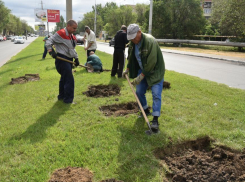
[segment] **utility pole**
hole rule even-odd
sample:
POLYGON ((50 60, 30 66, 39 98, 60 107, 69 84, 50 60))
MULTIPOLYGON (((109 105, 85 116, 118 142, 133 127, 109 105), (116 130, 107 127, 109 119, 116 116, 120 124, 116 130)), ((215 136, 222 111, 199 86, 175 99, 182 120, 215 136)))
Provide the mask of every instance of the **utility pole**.
POLYGON ((153 0, 150 0, 150 7, 149 20, 149 32, 147 33, 152 34, 152 21, 153 7, 153 0))
POLYGON ((97 15, 96 6, 96 0, 95 1, 95 15, 94 24, 94 28, 95 38, 96 36, 96 13, 97 15))
POLYGON ((72 0, 66 0, 66 21, 67 21, 71 19, 72 19, 72 0))
MULTIPOLYGON (((49 30, 48 17, 46 17, 47 19, 47 26, 48 36, 49 34, 49 30)), ((41 1, 41 8, 43 11, 43 4, 42 0, 41 1)), ((44 37, 44 33, 43 31, 43 35, 44 37)), ((45 31, 45 30, 44 29, 44 31, 45 31)))
POLYGON ((41 8, 43 11, 43 4, 42 0, 41 1, 41 8))

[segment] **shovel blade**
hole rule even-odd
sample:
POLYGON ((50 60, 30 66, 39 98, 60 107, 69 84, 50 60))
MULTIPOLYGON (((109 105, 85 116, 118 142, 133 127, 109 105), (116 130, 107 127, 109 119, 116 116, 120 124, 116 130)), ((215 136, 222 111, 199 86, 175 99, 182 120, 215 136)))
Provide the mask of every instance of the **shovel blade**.
POLYGON ((89 73, 94 72, 94 69, 92 65, 88 63, 85 65, 88 67, 87 70, 89 73))

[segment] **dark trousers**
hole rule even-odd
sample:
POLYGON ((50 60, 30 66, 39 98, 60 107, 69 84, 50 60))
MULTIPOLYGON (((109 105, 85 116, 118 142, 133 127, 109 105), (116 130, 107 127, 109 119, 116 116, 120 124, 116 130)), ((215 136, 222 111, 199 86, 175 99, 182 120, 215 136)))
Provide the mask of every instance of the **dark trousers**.
POLYGON ((47 49, 45 45, 43 55, 42 59, 43 58, 44 59, 45 58, 47 54, 47 49))
MULTIPOLYGON (((61 76, 59 83, 59 92, 58 99, 60 100, 64 99, 62 100, 66 103, 72 103, 74 98, 74 78, 72 72, 72 64, 58 59, 56 59, 55 63, 57 72, 58 72, 61 76)), ((63 55, 58 53, 57 56, 73 61, 73 58, 69 58, 63 55)))
POLYGON ((113 64, 111 72, 111 76, 115 76, 117 73, 119 78, 122 77, 123 70, 124 66, 124 51, 122 50, 114 50, 113 59, 113 64))
POLYGON ((91 51, 93 51, 95 54, 96 50, 91 50, 87 50, 87 57, 91 56, 89 55, 91 51))

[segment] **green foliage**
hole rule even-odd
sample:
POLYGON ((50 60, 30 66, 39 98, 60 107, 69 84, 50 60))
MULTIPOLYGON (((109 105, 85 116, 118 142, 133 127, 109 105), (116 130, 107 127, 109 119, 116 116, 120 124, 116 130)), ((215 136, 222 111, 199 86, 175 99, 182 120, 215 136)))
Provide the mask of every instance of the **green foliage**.
POLYGON ((115 9, 111 9, 111 10, 107 12, 106 17, 106 21, 107 23, 105 27, 104 26, 105 30, 110 34, 108 35, 115 35, 118 30, 120 30, 121 26, 124 25, 128 26, 129 24, 134 23, 135 23, 137 14, 132 11, 132 7, 128 6, 124 5, 126 6, 120 6, 120 7, 115 9))
POLYGON ((205 29, 205 35, 214 35, 215 33, 211 24, 208 24, 205 29))
MULTIPOLYGON (((201 34, 204 30, 206 22, 205 18, 204 18, 202 10, 200 6, 200 0, 161 0, 153 2, 153 11, 152 30, 152 34, 157 38, 175 38, 173 39, 189 38, 195 34, 201 34)), ((147 20, 144 25, 144 29, 148 30, 149 15, 149 11, 147 11, 145 17, 146 15, 147 20)))
POLYGON ((9 21, 10 10, 6 7, 5 6, 3 1, 1 0, 0 1, 0 33, 4 28, 5 26, 9 21))
POLYGON ((245 6, 245 1, 224 0, 214 0, 213 3, 211 21, 212 25, 218 25, 219 29, 221 35, 225 35, 236 36, 236 37, 237 38, 232 40, 239 41, 245 41, 245 23, 244 25, 245 19, 245 10, 244 12, 245 6))
POLYGON ((15 16, 11 14, 9 9, 5 7, 3 2, 0 0, 0 32, 3 30, 4 35, 8 33, 9 34, 21 35, 25 35, 27 30, 27 32, 34 32, 33 28, 30 26, 28 26, 27 22, 24 20, 22 20, 15 16))
MULTIPOLYGON (((117 3, 111 2, 107 2, 103 8, 102 4, 100 4, 96 5, 96 9, 97 15, 98 15, 102 18, 103 26, 106 24, 106 20, 105 20, 107 12, 111 10, 111 9, 115 9, 119 7, 115 4, 117 3)), ((94 9, 94 5, 93 7, 93 11, 95 11, 94 9)))
POLYGON ((205 18, 204 18, 202 10, 200 6, 200 1, 198 0, 177 0, 179 1, 173 0, 169 0, 168 2, 170 14, 170 23, 171 21, 170 28, 171 26, 170 31, 172 35, 172 38, 179 38, 177 39, 183 38, 190 37, 195 34, 200 34, 203 29, 204 29, 205 25, 205 18))
POLYGON ((148 10, 149 12, 149 5, 143 4, 136 4, 135 9, 137 17, 136 23, 140 26, 143 26, 145 22, 147 22, 148 19, 145 17, 145 14, 148 10))

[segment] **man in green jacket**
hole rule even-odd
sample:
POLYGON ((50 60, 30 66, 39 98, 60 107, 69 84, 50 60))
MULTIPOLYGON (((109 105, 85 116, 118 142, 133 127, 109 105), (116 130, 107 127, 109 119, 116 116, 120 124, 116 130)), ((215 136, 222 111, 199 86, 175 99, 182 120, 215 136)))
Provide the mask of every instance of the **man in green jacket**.
POLYGON ((129 45, 128 52, 128 61, 127 70, 124 70, 123 77, 129 73, 129 77, 134 79, 132 83, 136 88, 136 93, 147 116, 151 114, 148 107, 147 102, 145 95, 147 88, 151 86, 153 101, 153 107, 152 105, 153 110, 152 114, 153 118, 151 126, 152 129, 158 130, 159 127, 158 118, 160 116, 161 108, 161 95, 163 87, 165 68, 164 60, 159 46, 154 37, 148 34, 142 32, 137 24, 129 24, 127 31, 127 39, 131 41, 129 45))
POLYGON ((92 66, 95 72, 101 72, 103 71, 102 64, 102 63, 99 57, 92 51, 91 51, 89 55, 90 55, 87 59, 87 63, 86 61, 85 66, 87 66, 87 64, 93 65, 92 66))

